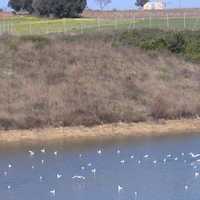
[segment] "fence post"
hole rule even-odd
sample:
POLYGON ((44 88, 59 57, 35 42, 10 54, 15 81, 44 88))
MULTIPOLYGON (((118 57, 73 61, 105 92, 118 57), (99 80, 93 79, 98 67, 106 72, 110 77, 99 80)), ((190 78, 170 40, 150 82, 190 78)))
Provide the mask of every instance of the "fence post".
POLYGON ((10 21, 10 33, 12 36, 12 23, 10 21))
POLYGON ((184 13, 184 29, 186 29, 186 13, 184 13))
POLYGON ((167 29, 169 29, 169 17, 168 13, 166 17, 167 21, 167 29))
POLYGON ((115 28, 117 31, 118 27, 118 21, 116 17, 115 19, 115 28))
POLYGON ((29 34, 32 35, 32 27, 30 22, 29 25, 29 34))
POLYGON ((150 14, 149 17, 149 28, 152 28, 152 18, 150 14))
POLYGON ((98 31, 102 30, 101 29, 101 26, 99 18, 97 19, 98 27, 98 31))
POLYGON ((63 31, 65 34, 65 18, 63 18, 63 31))
POLYGON ((134 14, 133 19, 133 29, 137 28, 136 27, 136 18, 134 14))
POLYGON ((47 21, 46 33, 47 34, 49 34, 49 23, 47 21))
POLYGON ((83 24, 81 24, 81 34, 83 34, 83 24))

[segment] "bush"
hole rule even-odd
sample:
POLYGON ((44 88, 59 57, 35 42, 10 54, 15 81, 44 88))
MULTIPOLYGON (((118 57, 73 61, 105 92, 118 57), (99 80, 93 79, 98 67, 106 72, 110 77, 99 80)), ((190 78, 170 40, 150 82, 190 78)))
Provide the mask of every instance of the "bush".
POLYGON ((143 29, 145 30, 135 30, 121 33, 117 38, 115 38, 114 44, 127 46, 134 46, 139 47, 146 50, 166 50, 174 54, 182 54, 184 57, 193 61, 200 61, 200 33, 197 31, 191 31, 169 32, 158 30, 151 29, 147 30, 143 29))
POLYGON ((185 53, 186 57, 191 59, 195 61, 200 61, 200 38, 196 40, 192 39, 189 41, 185 49, 185 53))
POLYGON ((142 42, 141 41, 140 47, 146 50, 154 50, 165 49, 167 45, 166 41, 164 40, 166 39, 160 38, 156 39, 153 39, 142 42))
POLYGON ((174 33, 168 37, 166 38, 167 46, 168 50, 172 52, 173 53, 183 53, 185 49, 185 44, 186 44, 183 34, 180 32, 176 33, 174 33))

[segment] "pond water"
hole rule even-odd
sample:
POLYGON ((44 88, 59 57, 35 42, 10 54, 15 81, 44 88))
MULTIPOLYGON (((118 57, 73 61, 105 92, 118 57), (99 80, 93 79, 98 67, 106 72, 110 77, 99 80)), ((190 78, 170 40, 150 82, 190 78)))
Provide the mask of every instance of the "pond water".
POLYGON ((7 200, 70 200, 200 200, 200 159, 200 136, 196 135, 191 136, 132 139, 103 144, 102 142, 94 144, 75 145, 70 145, 66 143, 62 143, 51 145, 42 145, 34 146, 30 145, 14 147, 0 146, 0 199, 7 200))

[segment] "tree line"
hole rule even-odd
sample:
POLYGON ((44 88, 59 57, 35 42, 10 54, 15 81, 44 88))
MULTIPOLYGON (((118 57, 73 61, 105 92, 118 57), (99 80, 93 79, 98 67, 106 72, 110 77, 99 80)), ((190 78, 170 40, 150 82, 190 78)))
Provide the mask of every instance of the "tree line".
MULTIPOLYGON (((9 7, 10 7, 17 12, 22 10, 25 11, 29 12, 31 14, 33 13, 41 16, 45 16, 49 17, 50 16, 62 18, 65 17, 76 17, 81 13, 83 12, 87 5, 87 0, 9 0, 9 4, 8 2, 9 7)), ((106 6, 112 2, 112 0, 95 0, 98 4, 101 10, 103 10, 106 6)), ((145 6, 143 5, 149 1, 150 0, 136 0, 136 1, 135 5, 139 7, 145 6)))
POLYGON ((17 12, 21 11, 21 10, 29 12, 31 14, 36 14, 42 16, 50 17, 50 16, 62 18, 65 17, 77 17, 85 8, 87 4, 86 0, 9 0, 8 6, 10 7, 17 12))

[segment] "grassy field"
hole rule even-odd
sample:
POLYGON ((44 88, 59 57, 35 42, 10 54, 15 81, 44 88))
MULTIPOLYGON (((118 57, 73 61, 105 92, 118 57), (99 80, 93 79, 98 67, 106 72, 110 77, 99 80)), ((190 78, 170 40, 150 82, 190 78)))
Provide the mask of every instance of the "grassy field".
POLYGON ((95 31, 104 29, 123 28, 127 28, 133 23, 132 19, 109 20, 100 20, 92 18, 88 18, 60 19, 50 19, 42 18, 27 16, 15 16, 17 17, 12 17, 5 19, 1 19, 0 22, 0 32, 11 32, 18 35, 27 34, 45 34, 58 32, 80 33, 95 31))
POLYGON ((127 18, 105 19, 87 18, 65 19, 51 19, 41 18, 29 16, 15 16, 7 18, 0 18, 0 34, 5 32, 10 33, 17 35, 38 34, 58 33, 62 32, 74 34, 88 32, 92 32, 117 29, 123 29, 146 28, 173 29, 178 30, 186 29, 193 30, 200 30, 200 17, 194 17, 190 18, 184 17, 171 18, 163 17, 146 17, 134 19, 135 18, 127 18))

